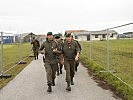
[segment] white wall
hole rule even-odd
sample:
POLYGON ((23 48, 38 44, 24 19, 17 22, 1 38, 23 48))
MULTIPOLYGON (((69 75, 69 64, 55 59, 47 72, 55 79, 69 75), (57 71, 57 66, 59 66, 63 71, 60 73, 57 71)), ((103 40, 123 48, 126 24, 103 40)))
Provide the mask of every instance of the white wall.
POLYGON ((117 39, 117 34, 113 34, 113 37, 110 37, 109 35, 109 39, 117 39))
POLYGON ((78 41, 87 41, 87 36, 76 36, 78 37, 78 41))
MULTIPOLYGON (((107 34, 104 39, 102 36, 103 35, 98 35, 98 38, 95 38, 95 35, 91 35, 91 40, 98 40, 107 39, 107 34)), ((87 34, 86 36, 84 35, 85 36, 80 35, 79 37, 78 35, 78 41, 87 41, 87 34)), ((111 38, 109 34, 109 39, 113 40, 111 39, 117 39, 117 34, 113 34, 113 38, 112 36, 111 38)))

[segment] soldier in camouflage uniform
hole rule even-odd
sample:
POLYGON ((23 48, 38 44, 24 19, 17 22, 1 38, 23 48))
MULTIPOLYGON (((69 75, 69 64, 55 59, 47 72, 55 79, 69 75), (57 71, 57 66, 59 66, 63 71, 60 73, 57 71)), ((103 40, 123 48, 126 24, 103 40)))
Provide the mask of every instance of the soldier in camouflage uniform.
POLYGON ((62 49, 63 43, 59 35, 56 35, 55 37, 55 41, 57 44, 57 50, 61 52, 60 53, 57 54, 58 64, 57 71, 57 75, 62 74, 62 70, 63 64, 61 63, 62 55, 61 53, 62 53, 62 49))
POLYGON ((62 51, 63 49, 64 63, 64 67, 66 71, 66 78, 67 86, 66 90, 71 91, 70 82, 72 86, 73 84, 74 86, 74 84, 73 80, 75 72, 75 66, 74 68, 75 64, 75 61, 77 61, 79 57, 80 49, 77 43, 77 42, 74 41, 71 34, 66 34, 66 40, 64 42, 63 47, 62 51))
MULTIPOLYGON (((80 49, 80 54, 82 49, 80 43, 78 42, 79 41, 73 38, 73 34, 72 33, 68 33, 72 35, 73 41, 77 42, 78 45, 80 49)), ((75 60, 75 72, 77 72, 77 69, 79 65, 79 58, 76 62, 75 60)), ((67 34, 66 32, 65 35, 67 34)))
POLYGON ((33 45, 32 49, 34 54, 35 60, 39 58, 38 57, 40 45, 39 41, 37 39, 36 40, 34 36, 33 39, 31 43, 33 45))
POLYGON ((46 72, 47 82, 48 87, 47 92, 52 92, 52 87, 50 86, 55 86, 55 76, 58 64, 56 54, 57 56, 57 45, 55 41, 54 42, 52 32, 48 32, 47 35, 47 40, 44 42, 43 43, 41 46, 40 50, 44 50, 45 52, 44 51, 45 56, 45 60, 44 58, 46 72))

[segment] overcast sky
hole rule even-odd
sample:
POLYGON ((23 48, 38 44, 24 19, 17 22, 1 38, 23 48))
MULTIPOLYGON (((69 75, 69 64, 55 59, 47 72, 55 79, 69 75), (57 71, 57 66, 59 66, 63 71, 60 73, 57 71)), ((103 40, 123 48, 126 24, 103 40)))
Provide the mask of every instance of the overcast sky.
MULTIPOLYGON (((59 32, 63 32, 66 30, 77 29, 81 29, 91 31, 100 30, 119 25, 128 23, 133 22, 133 0, 0 0, 0 31, 8 30, 9 31, 28 32, 43 33, 47 33, 48 31, 59 32)), ((133 29, 133 24, 132 26, 128 26, 128 29, 133 29)), ((120 29, 124 29, 124 27, 120 29)))

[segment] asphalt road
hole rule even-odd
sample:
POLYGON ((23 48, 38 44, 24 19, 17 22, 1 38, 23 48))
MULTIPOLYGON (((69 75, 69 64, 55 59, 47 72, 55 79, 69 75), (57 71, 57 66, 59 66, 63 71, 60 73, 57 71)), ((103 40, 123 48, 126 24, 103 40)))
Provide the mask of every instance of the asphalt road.
POLYGON ((75 85, 71 86, 72 91, 69 92, 65 90, 66 88, 65 76, 65 72, 63 68, 63 74, 60 75, 56 77, 56 86, 52 87, 52 91, 53 90, 51 93, 47 93, 47 86, 45 69, 42 60, 42 55, 40 55, 38 60, 34 60, 18 75, 8 84, 4 88, 0 90, 0 100, 121 100, 120 98, 114 97, 112 92, 108 90, 105 90, 98 86, 96 82, 88 75, 87 70, 86 68, 85 68, 80 64, 78 71, 75 75, 74 81, 75 85))

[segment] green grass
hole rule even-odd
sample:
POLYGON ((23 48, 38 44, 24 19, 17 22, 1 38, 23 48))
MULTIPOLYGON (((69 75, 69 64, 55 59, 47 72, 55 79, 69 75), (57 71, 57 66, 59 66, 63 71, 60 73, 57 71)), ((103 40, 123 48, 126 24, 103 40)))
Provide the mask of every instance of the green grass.
POLYGON ((23 59, 23 58, 28 57, 31 52, 31 47, 30 43, 23 43, 20 47, 20 44, 8 44, 10 45, 7 44, 2 47, 4 47, 4 51, 3 64, 4 68, 3 69, 4 71, 10 68, 11 66, 9 65, 12 65, 18 62, 23 59))
MULTIPOLYGON (((4 87, 7 83, 11 80, 26 67, 33 59, 34 58, 29 58, 28 56, 32 53, 31 51, 31 47, 30 43, 23 43, 20 48, 20 44, 7 44, 3 46, 4 48, 4 54, 3 65, 3 69, 2 67, 3 72, 7 70, 13 66, 17 63, 21 61, 19 60, 22 60, 27 57, 26 62, 28 63, 26 64, 21 64, 16 66, 7 72, 7 74, 11 74, 12 76, 11 78, 5 79, 0 79, 0 88, 4 87), (20 59, 20 55, 22 52, 22 59, 20 59), (22 46, 22 50, 21 48, 22 51, 20 53, 20 49, 22 46)), ((0 50, 1 52, 1 48, 0 50)))
MULTIPOLYGON (((109 69, 112 70, 116 70, 116 74, 115 72, 114 75, 119 77, 131 86, 133 87, 133 39, 128 40, 128 39, 126 40, 110 40, 109 43, 109 69)), ((101 74, 103 75, 99 74, 100 69, 101 70, 105 70, 103 69, 106 68, 107 64, 106 55, 106 41, 92 41, 90 46, 90 42, 83 42, 81 43, 82 47, 83 48, 81 58, 83 62, 85 59, 85 63, 88 63, 90 68, 91 66, 91 62, 93 62, 92 67, 91 69, 95 71, 95 69, 97 74, 98 72, 98 76, 103 77, 104 77, 104 79, 108 80, 108 83, 113 85, 123 96, 124 97, 129 99, 127 100, 131 100, 133 99, 133 92, 130 92, 133 90, 131 90, 126 86, 121 84, 124 84, 118 81, 115 82, 114 80, 118 80, 119 79, 115 79, 112 75, 107 75, 107 77, 105 73, 101 74), (90 48, 91 46, 91 59, 93 60, 90 60, 90 48), (87 58, 87 62, 86 60, 87 58), (131 98, 132 95, 132 99, 131 98)))

